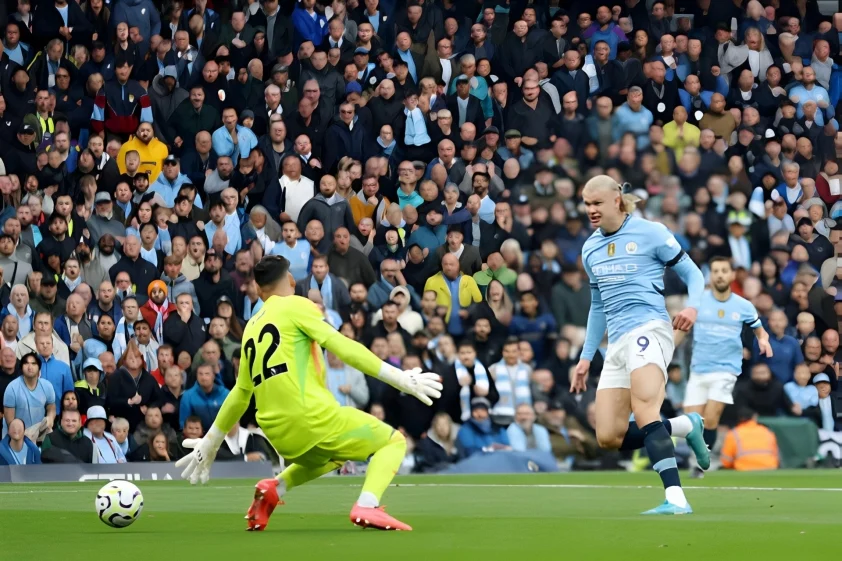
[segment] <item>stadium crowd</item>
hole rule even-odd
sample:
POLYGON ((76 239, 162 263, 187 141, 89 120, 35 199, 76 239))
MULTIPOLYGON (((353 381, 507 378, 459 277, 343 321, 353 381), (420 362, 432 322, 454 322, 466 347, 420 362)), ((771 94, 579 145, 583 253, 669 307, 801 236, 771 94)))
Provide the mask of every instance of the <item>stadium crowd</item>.
MULTIPOLYGON (((822 15, 815 0, 605 0, 268 0, 258 1, 164 0, 8 0, 0 5, 3 36, 0 64, 0 393, 4 418, 0 463, 168 461, 185 454, 180 443, 207 430, 238 374, 242 328, 261 305, 251 271, 263 254, 288 258, 299 293, 320 305, 331 325, 398 367, 433 370, 444 378, 444 395, 431 409, 327 355, 325 383, 341 404, 368 410, 409 436, 409 469, 434 472, 472 454, 501 450, 544 450, 568 465, 601 459, 591 419, 600 359, 596 359, 586 393, 570 395, 568 378, 583 343, 591 294, 580 251, 591 230, 579 194, 588 177, 607 172, 639 198, 638 214, 664 223, 702 269, 711 256, 729 256, 738 272, 732 290, 753 302, 771 336, 774 358, 759 357, 746 330, 744 372, 735 390, 736 404, 762 415, 804 416, 826 431, 842 430, 839 329, 842 312, 842 102, 842 13, 822 15)), ((272 456, 255 428, 254 407, 226 437, 222 456, 253 461, 272 456)), ((664 414, 680 411, 691 349, 685 342, 670 369, 664 414)), ((684 286, 668 271, 664 291, 669 309, 679 310, 684 286)))

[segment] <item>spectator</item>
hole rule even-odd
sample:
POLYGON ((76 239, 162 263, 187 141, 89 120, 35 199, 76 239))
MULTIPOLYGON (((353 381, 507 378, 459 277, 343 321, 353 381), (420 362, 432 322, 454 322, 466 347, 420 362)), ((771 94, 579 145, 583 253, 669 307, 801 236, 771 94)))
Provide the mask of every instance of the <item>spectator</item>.
POLYGON ((446 413, 438 413, 434 417, 429 429, 418 443, 416 449, 416 470, 424 472, 432 472, 439 471, 448 467, 459 459, 459 451, 456 441, 458 428, 446 413))
POLYGON ((515 418, 515 414, 521 404, 532 405, 531 383, 532 373, 532 368, 520 360, 519 347, 519 339, 512 337, 506 340, 502 348, 503 360, 489 366, 489 373, 493 378, 500 398, 491 410, 491 416, 494 421, 502 426, 509 426, 515 418))
POLYGON ((102 464, 109 464, 126 463, 126 458, 121 449, 114 436, 106 431, 106 425, 107 419, 105 409, 101 406, 94 406, 87 410, 85 426, 83 433, 85 438, 90 440, 93 444, 93 454, 92 459, 93 463, 102 464))
POLYGON ((545 427, 535 424, 536 416, 535 412, 531 405, 522 402, 516 409, 513 423, 509 424, 507 431, 508 438, 514 451, 525 452, 529 450, 537 450, 543 452, 552 452, 552 448, 549 433, 545 427))
POLYGON ((725 439, 721 453, 722 468, 740 471, 773 470, 779 468, 779 451, 775 435, 771 430, 757 423, 757 413, 748 408, 741 408, 739 414, 737 426, 729 431, 725 439))
MULTIPOLYGON (((795 368, 804 362, 803 354, 795 338, 786 334, 787 324, 786 314, 782 311, 776 310, 769 315, 770 341, 773 352, 773 357, 767 357, 760 355, 756 342, 754 343, 753 362, 766 364, 774 375, 782 384, 788 382, 792 379, 795 368)), ((761 410, 756 407, 752 407, 756 412, 761 410)))
POLYGON ((36 444, 25 435, 24 428, 24 422, 19 419, 14 419, 9 425, 8 433, 0 442, 0 465, 12 466, 15 465, 30 465, 41 464, 41 454, 39 449, 36 444))
POLYGON ((178 297, 176 304, 176 313, 171 313, 163 326, 163 338, 164 342, 173 346, 176 357, 185 351, 190 357, 197 351, 206 338, 206 328, 203 321, 192 310, 192 299, 188 294, 183 294, 178 297))
POLYGON ((472 277, 462 274, 459 268, 459 260, 454 254, 446 254, 442 259, 442 271, 429 278, 424 287, 424 292, 431 291, 435 292, 438 305, 447 308, 445 320, 448 325, 449 332, 455 335, 460 335, 464 333, 463 320, 469 317, 471 305, 481 302, 482 297, 476 284, 472 277))
POLYGON ((60 425, 56 430, 47 435, 41 446, 43 463, 85 463, 89 464, 93 462, 93 444, 91 440, 85 437, 81 423, 81 417, 79 411, 66 409, 60 414, 60 425))
POLYGON ((29 353, 21 358, 22 375, 11 382, 6 388, 3 399, 3 437, 7 434, 10 423, 16 418, 22 420, 30 433, 30 438, 36 442, 40 442, 52 430, 56 416, 56 390, 50 382, 40 377, 41 365, 41 360, 36 353, 29 353))
POLYGON ((105 395, 104 373, 102 364, 100 360, 96 358, 88 358, 82 366, 82 371, 83 379, 78 381, 74 385, 77 399, 80 411, 88 411, 91 407, 98 406, 104 406, 106 402, 105 395))
POLYGON ((193 415, 199 416, 205 431, 209 429, 229 392, 215 381, 215 377, 212 366, 208 364, 203 364, 196 371, 196 384, 182 395, 180 406, 180 422, 183 427, 187 418, 193 415))
POLYGON ((784 390, 783 383, 777 378, 773 376, 769 366, 764 363, 757 363, 752 368, 749 380, 737 386, 734 397, 736 405, 745 407, 763 416, 776 416, 780 414, 786 414, 801 415, 802 411, 800 405, 792 402, 784 390))
POLYGON ((340 405, 364 409, 368 402, 369 390, 364 375, 359 371, 346 365, 332 353, 326 352, 327 363, 326 376, 327 387, 336 398, 340 405))
MULTIPOLYGON (((41 378, 51 383, 57 394, 65 395, 64 393, 73 391, 73 380, 68 363, 59 360, 53 353, 53 342, 51 336, 47 335, 37 335, 35 340, 37 352, 41 360, 40 369, 41 378)), ((56 403, 56 413, 60 414, 61 410, 60 403, 56 403)))
POLYGON ((178 438, 174 429, 163 422, 163 415, 160 407, 156 404, 147 405, 144 415, 144 419, 133 432, 134 439, 138 446, 142 446, 150 441, 152 436, 162 433, 166 436, 169 443, 175 443, 178 438))
POLYGON ((111 415, 125 418, 129 423, 129 427, 132 432, 140 424, 149 405, 160 402, 160 390, 158 384, 145 368, 142 355, 134 341, 128 343, 127 348, 120 361, 119 368, 115 373, 108 377, 108 390, 106 402, 107 408, 111 415))
POLYGON ((479 453, 484 453, 511 450, 508 434, 505 429, 493 423, 489 416, 490 402, 481 396, 471 399, 470 416, 458 431, 457 442, 462 454, 469 456, 479 453))

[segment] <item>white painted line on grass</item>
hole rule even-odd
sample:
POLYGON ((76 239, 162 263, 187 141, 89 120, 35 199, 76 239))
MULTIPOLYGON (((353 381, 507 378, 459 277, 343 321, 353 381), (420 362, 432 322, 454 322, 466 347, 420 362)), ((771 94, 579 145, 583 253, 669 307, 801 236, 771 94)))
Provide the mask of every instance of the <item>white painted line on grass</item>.
MULTIPOLYGON (((511 488, 570 489, 625 489, 629 490, 640 489, 661 489, 661 486, 651 485, 610 485, 588 484, 488 484, 406 483, 393 483, 390 487, 431 488, 511 488)), ((685 489, 692 490, 763 492, 842 492, 842 488, 802 488, 731 486, 686 486, 685 489)), ((27 495, 91 493, 91 488, 86 489, 58 489, 0 490, 0 495, 27 495)), ((216 486, 212 487, 197 487, 212 490, 224 490, 253 488, 251 486, 216 486)), ((195 487, 173 487, 167 489, 168 494, 175 491, 188 491, 195 487)), ((348 487, 359 487, 358 483, 348 487)))
MULTIPOLYGON (((468 488, 472 487, 487 488, 516 488, 520 487, 527 488, 570 489, 660 489, 663 486, 647 485, 610 485, 588 484, 527 484, 523 485, 511 484, 415 484, 395 483, 392 487, 447 487, 468 488)), ((748 491, 819 491, 842 492, 842 488, 799 488, 765 487, 725 486, 684 486, 683 489, 696 490, 748 491)))

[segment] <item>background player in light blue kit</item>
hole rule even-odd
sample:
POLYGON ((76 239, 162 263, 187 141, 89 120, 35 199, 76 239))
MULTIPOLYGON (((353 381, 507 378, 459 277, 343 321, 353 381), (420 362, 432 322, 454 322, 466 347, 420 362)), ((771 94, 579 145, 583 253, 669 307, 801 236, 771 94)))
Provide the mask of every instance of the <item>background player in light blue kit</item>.
MULTIPOLYGON (((736 275, 730 261, 726 257, 715 257, 709 262, 711 290, 705 291, 702 297, 699 316, 693 330, 693 354, 684 403, 685 413, 700 413, 704 419, 704 441, 711 448, 716 440, 718 424, 725 406, 733 403, 733 392, 736 381, 742 369, 743 349, 741 335, 744 324, 753 329, 758 341, 760 353, 768 357, 773 355, 768 334, 762 326, 756 309, 749 301, 732 293, 730 287, 736 275)), ((683 340, 685 333, 677 330, 674 334, 676 346, 683 340)))
POLYGON ((592 359, 608 328, 608 347, 596 397, 596 434, 601 448, 635 449, 645 447, 653 467, 659 474, 665 488, 665 503, 643 514, 690 514, 692 510, 682 490, 670 434, 686 437, 703 468, 709 466, 709 453, 703 439, 703 423, 699 414, 685 415, 666 421, 661 420, 660 409, 664 399, 667 370, 674 351, 673 328, 687 332, 695 323, 704 286, 703 275, 665 226, 632 216, 635 201, 611 177, 603 175, 592 178, 585 186, 583 194, 590 223, 596 230, 586 242, 582 252, 583 263, 590 279, 592 299, 585 343, 570 390, 576 392, 584 390, 592 359), (666 267, 672 267, 688 286, 688 307, 677 315, 671 327, 663 296, 663 275, 666 267), (635 420, 631 424, 628 419, 633 411, 635 420))

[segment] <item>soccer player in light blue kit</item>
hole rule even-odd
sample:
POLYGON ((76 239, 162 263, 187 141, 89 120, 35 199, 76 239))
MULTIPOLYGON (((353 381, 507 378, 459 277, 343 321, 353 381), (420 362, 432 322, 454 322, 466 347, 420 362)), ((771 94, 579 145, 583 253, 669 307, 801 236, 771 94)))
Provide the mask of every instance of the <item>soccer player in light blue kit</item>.
POLYGON ((603 175, 592 178, 585 186, 583 196, 590 222, 596 230, 585 243, 582 252, 583 263, 590 279, 592 302, 588 320, 586 339, 570 390, 578 393, 585 389, 591 361, 608 329, 608 348, 596 395, 596 434, 601 448, 634 449, 645 447, 654 470, 658 472, 665 488, 666 499, 663 504, 642 514, 672 515, 693 513, 681 487, 671 434, 685 437, 703 467, 709 467, 709 453, 703 439, 703 422, 699 414, 685 415, 666 421, 661 420, 660 409, 664 399, 668 367, 674 351, 673 328, 687 332, 696 321, 705 278, 665 226, 632 216, 636 198, 623 194, 623 188, 610 177, 603 175), (663 275, 666 267, 672 267, 688 286, 688 307, 679 313, 671 324, 665 307, 663 275), (635 421, 628 422, 633 412, 635 421))
MULTIPOLYGON (((732 293, 730 287, 736 275, 730 261, 726 257, 715 257, 709 262, 711 290, 703 292, 699 316, 693 330, 693 354, 684 403, 685 412, 701 414, 704 419, 704 439, 709 448, 716 442, 718 424, 725 406, 733 403, 733 389, 742 368, 743 350, 741 336, 743 325, 747 325, 754 331, 761 354, 771 358, 773 353, 769 340, 769 336, 762 326, 756 309, 749 301, 732 293)), ((674 335, 676 346, 683 340, 685 333, 676 331, 674 335)))

